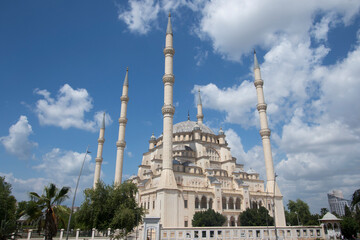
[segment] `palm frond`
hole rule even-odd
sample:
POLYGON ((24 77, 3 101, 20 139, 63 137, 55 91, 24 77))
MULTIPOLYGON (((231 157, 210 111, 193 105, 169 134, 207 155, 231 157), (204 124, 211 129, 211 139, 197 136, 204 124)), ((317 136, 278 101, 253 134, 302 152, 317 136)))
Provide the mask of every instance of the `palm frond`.
POLYGON ((70 197, 67 195, 70 189, 70 187, 63 187, 56 195, 54 201, 53 199, 53 203, 58 204, 59 204, 65 200, 66 199, 70 197))

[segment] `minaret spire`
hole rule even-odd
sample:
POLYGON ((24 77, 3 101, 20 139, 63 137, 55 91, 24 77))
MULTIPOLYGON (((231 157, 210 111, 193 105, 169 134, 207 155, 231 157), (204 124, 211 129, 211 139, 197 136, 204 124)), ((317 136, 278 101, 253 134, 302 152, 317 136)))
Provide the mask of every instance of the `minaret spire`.
POLYGON ((197 112, 198 110, 197 117, 198 123, 202 123, 201 124, 203 123, 203 118, 204 118, 202 110, 202 104, 200 90, 199 88, 198 93, 197 109, 197 112))
POLYGON ((121 184, 122 178, 123 161, 124 155, 124 149, 126 145, 125 138, 125 131, 127 120, 126 116, 127 112, 127 104, 129 100, 128 93, 128 89, 129 85, 128 80, 128 68, 127 68, 124 82, 122 91, 121 102, 121 111, 119 120, 119 131, 118 140, 116 143, 117 149, 116 162, 115 175, 114 184, 117 185, 121 184))
POLYGON ((168 17, 168 22, 166 34, 171 34, 172 35, 173 34, 172 29, 171 20, 171 16, 170 11, 168 17))
POLYGON ((276 213, 274 217, 276 225, 281 226, 286 226, 283 205, 282 195, 278 186, 276 182, 276 178, 275 174, 271 148, 270 137, 271 132, 268 126, 268 122, 266 113, 267 105, 264 98, 263 87, 264 82, 261 78, 260 68, 257 59, 255 49, 254 51, 254 84, 256 88, 258 102, 257 109, 259 113, 260 123, 260 133, 262 140, 267 179, 267 183, 266 186, 267 192, 271 194, 274 198, 276 213))
POLYGON ((100 178, 101 169, 101 165, 103 160, 102 155, 103 149, 103 145, 105 141, 104 137, 105 129, 105 112, 104 112, 101 126, 98 141, 98 145, 97 156, 95 160, 96 162, 93 187, 95 190, 97 182, 99 182, 100 178))

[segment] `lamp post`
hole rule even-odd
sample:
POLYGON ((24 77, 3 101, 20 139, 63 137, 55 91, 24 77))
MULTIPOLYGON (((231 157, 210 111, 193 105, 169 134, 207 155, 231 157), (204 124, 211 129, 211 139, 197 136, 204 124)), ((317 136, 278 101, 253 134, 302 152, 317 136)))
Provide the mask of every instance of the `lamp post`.
POLYGON ((298 226, 300 226, 300 223, 298 213, 296 210, 295 213, 297 216, 298 226))
POLYGON ((69 231, 71 219, 73 211, 75 199, 76 198, 76 194, 80 179, 82 172, 83 167, 85 162, 86 157, 88 153, 92 153, 89 151, 88 152, 89 146, 87 146, 86 153, 85 153, 81 168, 79 174, 77 181, 76 187, 75 190, 73 199, 72 204, 71 210, 69 218, 67 227, 66 240, 68 240, 69 231))

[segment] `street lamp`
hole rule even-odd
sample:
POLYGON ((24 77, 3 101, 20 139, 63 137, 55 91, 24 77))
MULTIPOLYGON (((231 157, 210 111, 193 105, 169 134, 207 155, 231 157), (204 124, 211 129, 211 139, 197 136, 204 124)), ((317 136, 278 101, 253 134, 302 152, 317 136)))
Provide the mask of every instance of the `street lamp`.
POLYGON ((82 172, 86 157, 88 153, 92 153, 89 151, 88 152, 89 146, 87 146, 86 153, 85 153, 81 168, 79 174, 77 181, 76 187, 75 190, 73 199, 72 204, 71 210, 69 218, 67 227, 66 240, 68 240, 69 230, 71 219, 73 211, 75 199, 76 198, 76 194, 80 179, 82 172))

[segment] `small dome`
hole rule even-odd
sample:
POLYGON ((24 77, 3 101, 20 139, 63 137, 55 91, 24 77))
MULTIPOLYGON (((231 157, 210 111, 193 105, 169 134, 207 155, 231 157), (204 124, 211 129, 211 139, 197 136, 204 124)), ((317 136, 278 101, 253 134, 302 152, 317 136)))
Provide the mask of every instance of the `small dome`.
POLYGON ((152 133, 152 135, 150 139, 151 140, 156 140, 156 136, 155 138, 154 133, 152 133))
POLYGON ((213 131, 210 128, 203 124, 188 120, 188 121, 181 122, 174 125, 173 128, 173 133, 191 132, 193 131, 196 124, 200 127, 200 130, 204 133, 212 134, 215 135, 213 131))

